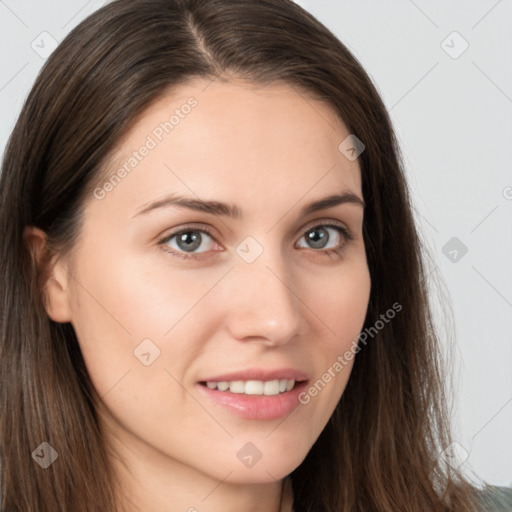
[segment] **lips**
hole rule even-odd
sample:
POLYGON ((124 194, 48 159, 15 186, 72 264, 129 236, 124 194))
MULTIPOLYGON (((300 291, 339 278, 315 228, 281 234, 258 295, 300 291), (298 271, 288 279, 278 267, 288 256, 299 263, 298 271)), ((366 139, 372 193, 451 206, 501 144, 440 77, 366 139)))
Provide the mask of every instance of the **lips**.
POLYGON ((290 368, 272 370, 253 369, 208 377, 198 383, 202 394, 216 404, 246 419, 268 420, 278 418, 290 413, 299 405, 298 394, 305 388, 309 377, 305 372, 290 368))

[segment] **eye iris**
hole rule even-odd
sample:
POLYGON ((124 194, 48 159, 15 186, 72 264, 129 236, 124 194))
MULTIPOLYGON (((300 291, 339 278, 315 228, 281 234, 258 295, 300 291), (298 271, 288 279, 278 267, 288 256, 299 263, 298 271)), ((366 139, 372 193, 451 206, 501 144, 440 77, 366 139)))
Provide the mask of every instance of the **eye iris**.
POLYGON ((191 231, 190 231, 177 235, 177 243, 180 248, 185 251, 192 251, 196 249, 200 246, 202 239, 200 233, 191 231))
POLYGON ((308 232, 307 236, 308 242, 309 240, 311 246, 315 248, 320 248, 324 247, 328 240, 329 236, 328 231, 324 228, 314 228, 308 232))

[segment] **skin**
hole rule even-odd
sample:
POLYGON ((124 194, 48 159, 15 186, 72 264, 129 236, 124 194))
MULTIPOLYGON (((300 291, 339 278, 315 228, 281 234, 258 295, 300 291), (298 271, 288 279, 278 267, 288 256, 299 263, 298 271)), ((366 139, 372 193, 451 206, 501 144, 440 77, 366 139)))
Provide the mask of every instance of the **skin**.
MULTIPOLYGON (((284 420, 247 420, 206 399, 198 390, 199 379, 250 367, 275 368, 292 367, 308 372, 312 384, 347 350, 362 328, 370 294, 370 280, 362 234, 364 207, 354 203, 341 204, 304 216, 299 211, 309 202, 348 190, 362 199, 359 163, 346 158, 337 147, 350 133, 329 106, 280 82, 262 88, 234 79, 229 82, 194 80, 164 95, 139 118, 108 163, 107 179, 142 145, 155 128, 193 95, 198 105, 101 200, 91 195, 85 205, 81 236, 72 251, 51 259, 51 276, 45 287, 48 314, 55 322, 72 322, 95 389, 103 399, 98 405, 107 440, 125 462, 114 461, 126 500, 122 510, 211 512, 291 510, 288 498, 280 505, 283 479, 302 462, 330 417, 345 388, 353 362, 344 367, 307 405, 301 405, 284 420), (136 215, 147 205, 173 192, 237 205, 244 217, 238 219, 171 206, 136 215), (180 252, 175 239, 159 246, 160 239, 192 224, 191 229, 212 228, 212 238, 202 232, 202 244, 195 252, 173 255, 164 249, 180 252), (313 227, 331 222, 349 229, 355 239, 347 241, 334 229, 329 229, 328 248, 344 244, 341 254, 327 255, 324 248, 310 247, 305 236, 313 227), (247 236, 255 238, 264 252, 249 264, 235 250, 247 236), (161 354, 147 367, 133 353, 143 339, 151 339, 161 354), (254 444, 263 456, 251 469, 241 463, 236 454, 248 441, 254 444)), ((44 233, 33 227, 26 236, 40 253, 44 248, 44 233)))

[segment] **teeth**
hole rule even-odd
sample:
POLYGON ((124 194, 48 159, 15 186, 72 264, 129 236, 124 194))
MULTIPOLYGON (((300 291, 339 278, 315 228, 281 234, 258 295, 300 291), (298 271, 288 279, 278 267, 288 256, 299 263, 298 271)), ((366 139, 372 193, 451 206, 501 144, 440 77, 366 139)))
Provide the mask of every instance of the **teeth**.
POLYGON ((252 381, 247 381, 245 384, 245 388, 244 392, 245 394, 254 395, 262 395, 264 390, 264 385, 263 381, 262 381, 250 380, 252 381))
POLYGON ((272 381, 268 381, 264 383, 263 390, 263 394, 266 395, 275 395, 279 394, 279 380, 274 380, 272 381))
POLYGON ((253 380, 243 381, 234 381, 228 382, 224 381, 218 382, 206 382, 206 386, 210 389, 214 390, 215 389, 222 391, 229 391, 233 393, 252 395, 261 395, 272 396, 292 390, 295 385, 295 380, 279 379, 278 380, 264 381, 253 380))
POLYGON ((229 383, 229 390, 233 393, 244 393, 245 391, 245 385, 243 381, 234 381, 229 383))

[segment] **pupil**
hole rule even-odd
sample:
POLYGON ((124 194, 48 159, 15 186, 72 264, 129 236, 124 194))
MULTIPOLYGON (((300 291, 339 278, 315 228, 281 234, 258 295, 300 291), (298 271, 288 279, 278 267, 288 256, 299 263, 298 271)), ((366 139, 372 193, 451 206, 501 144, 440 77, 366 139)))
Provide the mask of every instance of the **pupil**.
POLYGON ((199 233, 190 231, 183 233, 178 237, 177 242, 181 249, 188 251, 192 251, 196 249, 200 245, 201 241, 201 237, 199 233))

